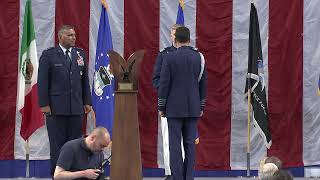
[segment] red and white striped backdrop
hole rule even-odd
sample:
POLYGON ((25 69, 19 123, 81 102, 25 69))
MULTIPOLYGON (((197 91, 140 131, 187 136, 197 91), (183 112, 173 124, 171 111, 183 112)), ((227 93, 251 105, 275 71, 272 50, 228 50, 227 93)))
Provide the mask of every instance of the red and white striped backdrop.
MULTIPOLYGON (((320 0, 256 0, 256 5, 258 10, 267 84, 271 131, 273 144, 270 150, 266 150, 257 132, 253 131, 251 139, 252 166, 257 167, 258 160, 266 154, 279 156, 287 167, 320 164, 320 99, 317 95, 317 82, 320 71, 320 0)), ((192 43, 205 54, 209 77, 208 98, 204 116, 199 122, 200 143, 197 147, 197 168, 206 170, 223 169, 244 169, 246 165, 246 151, 247 131, 246 126, 247 106, 243 99, 247 62, 250 0, 185 0, 185 24, 191 29, 192 43)), ((177 11, 178 1, 172 0, 107 0, 109 7, 109 15, 114 49, 127 57, 134 51, 141 49, 147 49, 141 74, 139 92, 139 114, 143 167, 157 167, 157 127, 156 94, 151 85, 151 76, 155 59, 159 50, 169 45, 169 28, 175 21, 177 11)), ((1 0, 0 5, 0 52, 1 56, 0 77, 1 86, 0 91, 0 159, 24 159, 24 143, 19 135, 21 117, 15 114, 16 106, 16 86, 19 45, 25 0, 1 0)), ((44 49, 53 46, 57 42, 56 31, 61 24, 71 24, 76 27, 77 37, 77 46, 84 48, 88 54, 90 67, 90 78, 92 78, 98 27, 101 6, 99 0, 33 0, 33 11, 36 33, 37 48, 39 57, 44 49)), ((48 141, 45 128, 41 128, 30 138, 32 159, 49 159, 48 141)))

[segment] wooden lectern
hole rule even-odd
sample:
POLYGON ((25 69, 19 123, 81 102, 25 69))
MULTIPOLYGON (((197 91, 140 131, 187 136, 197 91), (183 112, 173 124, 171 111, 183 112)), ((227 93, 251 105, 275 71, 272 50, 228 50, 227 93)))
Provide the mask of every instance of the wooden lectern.
POLYGON ((138 120, 137 94, 138 90, 138 83, 139 67, 144 55, 144 50, 141 50, 134 53, 129 57, 127 63, 116 51, 107 51, 110 59, 111 70, 115 78, 116 83, 115 90, 115 102, 114 119, 112 145, 111 170, 110 175, 110 180, 142 180, 141 152, 140 147, 139 125, 138 120))

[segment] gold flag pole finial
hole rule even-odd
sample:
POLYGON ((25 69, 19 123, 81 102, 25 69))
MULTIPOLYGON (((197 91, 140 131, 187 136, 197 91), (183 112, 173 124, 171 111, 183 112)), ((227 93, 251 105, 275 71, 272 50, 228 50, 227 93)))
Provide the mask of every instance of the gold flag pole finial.
POLYGON ((101 0, 101 2, 105 9, 108 11, 108 7, 109 8, 107 3, 106 0, 101 0))
POLYGON ((184 0, 179 0, 179 3, 183 10, 184 10, 184 6, 185 6, 184 0))

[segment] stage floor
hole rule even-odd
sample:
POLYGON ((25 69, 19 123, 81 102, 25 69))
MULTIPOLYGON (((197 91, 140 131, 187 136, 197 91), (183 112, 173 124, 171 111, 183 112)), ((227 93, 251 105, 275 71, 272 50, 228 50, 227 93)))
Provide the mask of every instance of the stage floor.
MULTIPOLYGON (((204 178, 197 177, 199 178, 195 178, 195 180, 233 180, 237 179, 240 180, 238 179, 249 180, 256 180, 259 178, 248 178, 240 177, 228 178, 222 177, 208 178, 202 177, 204 178)), ((15 180, 13 179, 22 180, 50 180, 52 179, 44 178, 0 178, 0 180, 15 180)), ((143 178, 143 180, 164 180, 164 178, 143 178)), ((310 179, 312 180, 316 179, 320 179, 320 178, 293 178, 296 180, 306 180, 310 179)))

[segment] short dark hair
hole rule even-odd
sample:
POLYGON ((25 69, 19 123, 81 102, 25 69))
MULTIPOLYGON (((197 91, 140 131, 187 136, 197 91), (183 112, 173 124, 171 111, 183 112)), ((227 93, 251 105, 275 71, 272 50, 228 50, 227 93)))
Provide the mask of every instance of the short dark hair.
POLYGON ((293 180, 293 177, 290 172, 289 172, 285 170, 280 170, 276 171, 273 175, 271 179, 274 180, 293 180))
POLYGON ((190 31, 187 27, 183 26, 179 27, 178 27, 175 32, 175 40, 180 43, 186 43, 190 41, 190 31))
POLYGON ((74 26, 68 25, 62 25, 59 29, 58 34, 59 36, 63 34, 64 32, 64 31, 72 29, 74 30, 74 26))

